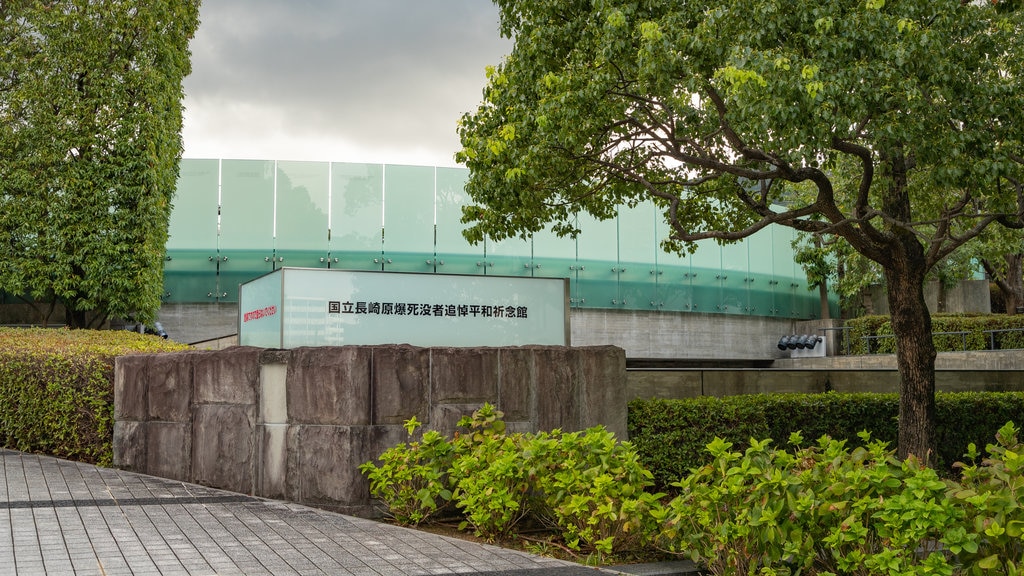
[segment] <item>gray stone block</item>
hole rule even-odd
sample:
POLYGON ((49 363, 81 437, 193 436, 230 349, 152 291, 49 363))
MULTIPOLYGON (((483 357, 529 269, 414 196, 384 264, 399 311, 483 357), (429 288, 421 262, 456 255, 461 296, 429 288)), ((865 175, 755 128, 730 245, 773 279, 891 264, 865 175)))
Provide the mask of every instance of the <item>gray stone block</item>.
POLYGON ((414 415, 425 424, 429 424, 429 349, 403 345, 373 347, 372 364, 372 384, 374 392, 372 399, 371 424, 378 425, 400 424, 414 415))
POLYGON ((183 481, 190 481, 190 452, 191 448, 190 435, 191 427, 188 423, 166 422, 150 422, 146 424, 144 438, 145 446, 145 473, 155 476, 183 481))
POLYGON ((500 377, 498 397, 498 406, 505 414, 506 420, 533 420, 537 392, 533 380, 533 351, 528 348, 501 348, 499 353, 500 367, 500 377))
POLYGON ((585 428, 601 425, 624 441, 628 437, 627 426, 627 409, 626 362, 624 350, 613 346, 601 346, 576 349, 579 360, 581 395, 580 427, 585 428))
POLYGON ((138 354, 115 357, 114 370, 114 420, 121 420, 142 422, 148 419, 148 371, 153 355, 138 354))
POLYGON ((243 493, 252 493, 254 488, 255 406, 225 405, 200 405, 195 407, 194 414, 192 469, 194 482, 207 486, 243 493))
POLYGON ((287 371, 287 389, 289 421, 306 424, 343 425, 370 425, 371 374, 372 347, 320 347, 315 348, 298 348, 291 350, 287 371))
POLYGON ((113 432, 113 466, 136 472, 149 473, 146 468, 147 464, 146 451, 147 444, 146 437, 146 423, 134 421, 115 420, 113 432))
POLYGON ((364 426, 356 427, 334 426, 291 426, 289 430, 288 447, 288 499, 306 504, 357 507, 370 505, 369 481, 358 469, 359 464, 375 459, 388 448, 406 440, 406 431, 399 426, 364 426))
POLYGON ((460 419, 465 416, 471 416, 473 412, 479 409, 483 403, 475 403, 473 404, 444 404, 432 406, 430 420, 430 425, 428 429, 436 430, 448 437, 453 437, 460 419))
POLYGON ((252 347, 234 347, 217 351, 202 351, 190 353, 193 357, 195 396, 195 402, 199 404, 243 404, 248 405, 256 403, 256 392, 259 373, 259 358, 261 349, 252 347))
POLYGON ((499 348, 430 348, 430 365, 432 390, 431 399, 432 404, 462 404, 488 401, 494 404, 498 397, 499 371, 499 348))
POLYGON ((148 380, 148 411, 150 419, 171 422, 186 422, 190 419, 193 394, 192 365, 192 354, 158 354, 149 357, 148 380))
POLYGON ((702 370, 686 370, 684 371, 631 371, 627 373, 627 400, 656 398, 667 399, 677 399, 690 398, 702 396, 702 370))
POLYGON ((576 431, 582 429, 581 424, 579 369, 579 358, 572 348, 564 347, 533 347, 534 366, 532 380, 540 396, 537 401, 535 419, 538 431, 549 431, 557 428, 566 431, 576 431))

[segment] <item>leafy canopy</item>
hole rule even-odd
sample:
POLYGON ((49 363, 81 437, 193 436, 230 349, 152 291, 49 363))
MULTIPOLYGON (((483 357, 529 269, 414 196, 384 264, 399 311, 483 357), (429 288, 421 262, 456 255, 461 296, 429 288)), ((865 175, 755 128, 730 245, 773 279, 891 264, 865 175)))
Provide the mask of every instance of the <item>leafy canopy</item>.
POLYGON ((188 43, 198 24, 198 0, 57 0, 13 0, 0 3, 0 35, 5 49, 0 57, 0 226, 5 234, 0 246, 0 290, 42 301, 63 303, 77 323, 90 311, 100 318, 133 313, 141 320, 152 319, 160 304, 164 247, 181 150, 181 118, 182 80, 190 71, 188 43))
POLYGON ((894 266, 916 239, 921 264, 930 269, 993 222, 1019 227, 1024 204, 1021 199, 1024 90, 1021 84, 1021 16, 1015 4, 953 0, 723 0, 712 2, 637 0, 499 0, 502 33, 515 39, 514 50, 500 66, 489 69, 482 105, 461 119, 459 130, 463 148, 456 156, 472 170, 467 189, 477 205, 464 209, 470 240, 531 234, 553 221, 557 232, 573 232, 573 215, 580 208, 598 217, 611 217, 617 206, 653 198, 674 228, 666 247, 675 250, 700 239, 736 240, 774 222, 809 232, 839 234, 858 252, 885 267, 894 266), (802 182, 814 190, 809 196, 793 188, 802 182))

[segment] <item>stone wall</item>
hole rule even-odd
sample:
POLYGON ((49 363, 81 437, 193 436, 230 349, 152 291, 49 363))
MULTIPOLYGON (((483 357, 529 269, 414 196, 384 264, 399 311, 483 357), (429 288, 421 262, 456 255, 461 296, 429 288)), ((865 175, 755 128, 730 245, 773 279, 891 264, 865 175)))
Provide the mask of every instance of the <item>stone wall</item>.
POLYGON ((582 430, 600 423, 624 440, 626 433, 626 387, 625 354, 616 347, 420 348, 398 345, 390 346, 300 348, 282 351, 240 346, 223 350, 118 357, 115 366, 114 465, 125 469, 258 496, 281 499, 363 515, 373 515, 368 484, 356 467, 408 438, 402 423, 414 415, 426 428, 452 434, 458 420, 489 401, 503 411, 510 430, 582 430))

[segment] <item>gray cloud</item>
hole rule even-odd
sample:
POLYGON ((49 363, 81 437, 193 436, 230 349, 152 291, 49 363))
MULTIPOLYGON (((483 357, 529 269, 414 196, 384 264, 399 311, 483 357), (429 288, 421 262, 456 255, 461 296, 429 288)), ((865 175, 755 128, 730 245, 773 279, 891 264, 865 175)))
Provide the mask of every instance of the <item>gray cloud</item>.
POLYGON ((192 44, 194 73, 186 80, 186 156, 252 156, 266 150, 262 156, 343 160, 352 158, 323 158, 324 154, 360 154, 360 161, 412 162, 451 165, 458 143, 454 127, 459 116, 478 105, 485 80, 485 65, 499 63, 512 44, 498 36, 497 8, 485 0, 378 0, 368 1, 292 0, 205 0, 201 9, 202 24, 192 44), (303 149, 307 142, 314 150, 303 149))

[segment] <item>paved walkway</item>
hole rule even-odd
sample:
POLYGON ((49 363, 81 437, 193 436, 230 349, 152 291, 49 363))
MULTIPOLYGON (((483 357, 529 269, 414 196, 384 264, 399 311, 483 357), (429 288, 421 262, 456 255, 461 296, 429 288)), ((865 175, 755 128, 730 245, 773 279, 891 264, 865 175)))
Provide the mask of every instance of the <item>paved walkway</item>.
MULTIPOLYGON (((8 450, 0 448, 0 574, 24 576, 41 575, 280 575, 315 574, 374 576, 472 574, 512 576, 593 576, 622 573, 609 569, 598 570, 558 560, 432 534, 284 502, 261 499, 170 480, 8 450)), ((674 568, 645 565, 627 569, 634 574, 675 574, 674 568)))

